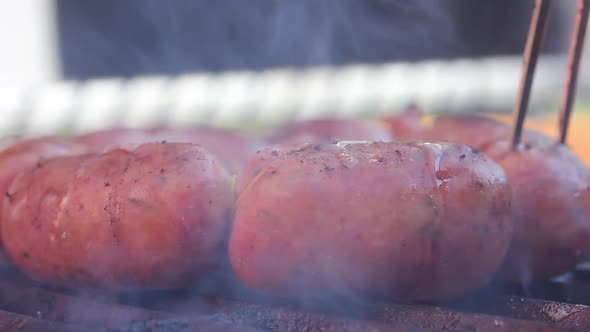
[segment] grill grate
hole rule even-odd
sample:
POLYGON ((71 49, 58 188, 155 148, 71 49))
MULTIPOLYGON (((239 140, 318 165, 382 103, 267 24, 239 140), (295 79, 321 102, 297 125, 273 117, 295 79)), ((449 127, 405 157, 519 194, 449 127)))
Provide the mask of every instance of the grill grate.
POLYGON ((378 299, 359 303, 340 302, 338 307, 315 304, 302 305, 265 297, 246 291, 235 292, 235 284, 225 288, 233 290, 224 295, 189 292, 160 292, 120 295, 86 294, 46 287, 29 280, 14 269, 5 268, 0 271, 0 330, 5 331, 224 331, 398 331, 518 331, 527 332, 590 331, 590 306, 571 302, 589 303, 589 265, 583 262, 574 273, 545 283, 531 286, 529 296, 518 296, 521 291, 517 287, 491 286, 471 296, 452 303, 438 304, 397 304, 378 299))

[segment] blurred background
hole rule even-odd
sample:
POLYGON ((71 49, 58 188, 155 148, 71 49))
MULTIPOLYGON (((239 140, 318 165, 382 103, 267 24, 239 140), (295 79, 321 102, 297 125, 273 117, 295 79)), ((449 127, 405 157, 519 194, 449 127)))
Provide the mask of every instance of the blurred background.
MULTIPOLYGON (((522 54, 534 0, 481 0, 476 2, 467 0, 418 0, 414 1, 394 0, 252 0, 247 2, 236 0, 173 0, 169 1, 147 0, 23 0, 19 1, 2 1, 1 37, 3 48, 0 57, 4 79, 19 80, 41 80, 67 78, 79 79, 156 74, 170 75, 190 72, 247 69, 257 70, 275 67, 301 67, 358 63, 376 63, 522 54)), ((566 51, 576 0, 556 1, 553 6, 544 51, 550 54, 566 51)))
MULTIPOLYGON (((376 63, 520 54, 524 44, 533 0, 485 0, 476 1, 462 0, 439 1, 435 0, 402 1, 398 0, 251 0, 246 2, 238 0, 203 1, 187 0, 162 1, 154 0, 101 1, 83 0, 58 0, 56 4, 58 55, 66 78, 85 79, 104 76, 130 76, 150 74, 176 74, 201 71, 245 70, 257 70, 275 67, 300 67, 362 63, 376 63)), ((548 54, 566 50, 571 18, 568 6, 576 2, 565 0, 553 7, 552 23, 548 32, 545 49, 548 54)))
MULTIPOLYGON (((2 0, 0 5, 0 114, 4 120, 0 126, 0 133, 48 133, 93 130, 115 125, 144 126, 160 123, 183 124, 205 123, 219 126, 244 127, 275 123, 298 117, 313 117, 327 114, 368 115, 398 111, 410 102, 419 102, 428 112, 511 111, 518 85, 523 51, 534 0, 322 0, 215 0, 125 0, 26 0, 14 1, 2 0)), ((556 112, 566 64, 564 56, 567 51, 577 0, 553 1, 550 20, 532 99, 533 112, 556 112)), ((580 76, 578 108, 585 108, 590 82, 587 51, 580 76)))

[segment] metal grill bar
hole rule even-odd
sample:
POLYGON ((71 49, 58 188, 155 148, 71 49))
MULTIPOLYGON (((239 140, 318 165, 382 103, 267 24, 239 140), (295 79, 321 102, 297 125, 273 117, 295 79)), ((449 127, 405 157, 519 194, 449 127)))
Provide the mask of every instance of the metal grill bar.
MULTIPOLYGON (((399 63, 376 66, 352 66, 340 68, 321 68, 303 71, 287 70, 276 70, 264 72, 239 72, 214 75, 189 75, 178 77, 149 77, 130 80, 115 79, 84 82, 61 82, 35 87, 0 86, 0 117, 0 136, 15 134, 31 135, 77 133, 117 126, 143 127, 159 124, 178 126, 205 124, 215 126, 239 128, 251 126, 267 127, 295 119, 325 116, 371 116, 396 113, 410 102, 418 102, 427 112, 440 113, 475 111, 510 111, 518 89, 519 79, 517 74, 522 68, 521 59, 509 57, 474 60, 462 60, 449 62, 399 63)), ((535 92, 531 99, 531 109, 542 110, 558 103, 566 62, 563 57, 541 57, 535 77, 535 92)), ((590 67, 579 75, 580 91, 590 91, 590 67)))

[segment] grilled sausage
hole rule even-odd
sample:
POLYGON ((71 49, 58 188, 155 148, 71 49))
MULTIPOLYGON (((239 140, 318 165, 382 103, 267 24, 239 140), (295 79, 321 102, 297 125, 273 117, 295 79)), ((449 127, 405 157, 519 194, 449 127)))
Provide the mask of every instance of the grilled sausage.
POLYGON ((212 155, 197 145, 149 143, 140 146, 135 150, 114 149, 104 154, 54 158, 17 177, 9 188, 11 198, 5 201, 3 212, 2 235, 6 252, 17 267, 35 279, 49 283, 69 287, 117 290, 168 289, 186 286, 208 272, 223 256, 233 197, 228 173, 212 155))
MULTIPOLYGON (((469 144, 483 151, 503 167, 512 185, 515 235, 510 252, 501 274, 502 278, 509 281, 522 282, 549 278, 572 270, 580 259, 590 252, 590 172, 581 160, 567 147, 538 132, 530 130, 525 131, 520 145, 517 150, 510 149, 511 128, 504 123, 482 116, 449 116, 435 119, 432 124, 417 131, 413 129, 406 139, 432 139, 469 144)), ((403 114, 395 124, 415 123, 416 119, 415 114, 403 114)))
POLYGON ((19 173, 32 167, 46 159, 58 156, 84 153, 85 149, 80 145, 53 137, 37 137, 39 138, 19 139, 12 139, 6 142, 5 147, 0 152, 0 192, 2 195, 0 202, 0 224, 2 220, 1 215, 2 206, 1 202, 6 199, 10 199, 11 195, 8 189, 13 180, 19 173))
POLYGON ((280 296, 305 297, 356 294, 388 294, 401 299, 433 300, 455 297, 485 284, 504 260, 512 236, 511 191, 505 175, 500 167, 481 153, 462 145, 426 143, 405 144, 385 143, 340 142, 335 144, 310 145, 289 151, 271 148, 262 153, 268 158, 259 164, 261 168, 243 173, 244 188, 239 197, 229 248, 231 263, 238 277, 248 286, 280 296))

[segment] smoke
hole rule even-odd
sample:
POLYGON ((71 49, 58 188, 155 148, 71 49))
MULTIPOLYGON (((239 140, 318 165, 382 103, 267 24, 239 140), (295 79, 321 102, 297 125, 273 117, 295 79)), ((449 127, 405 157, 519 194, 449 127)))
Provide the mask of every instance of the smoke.
MULTIPOLYGON (((125 1, 57 0, 58 24, 61 58, 65 76, 69 78, 89 78, 99 76, 127 76, 241 69, 253 70, 274 67, 300 67, 357 63, 374 63, 503 54, 522 54, 534 1, 488 0, 475 1, 467 0, 321 0, 219 0, 215 1, 199 0, 129 0, 125 1)), ((571 18, 562 8, 564 4, 555 4, 544 51, 562 50, 571 18)))

